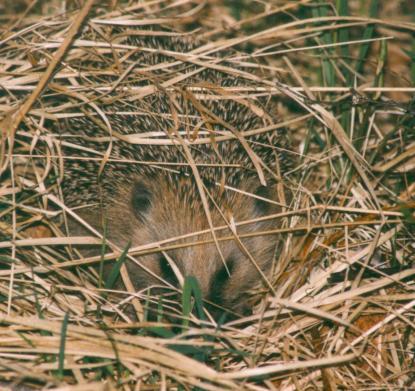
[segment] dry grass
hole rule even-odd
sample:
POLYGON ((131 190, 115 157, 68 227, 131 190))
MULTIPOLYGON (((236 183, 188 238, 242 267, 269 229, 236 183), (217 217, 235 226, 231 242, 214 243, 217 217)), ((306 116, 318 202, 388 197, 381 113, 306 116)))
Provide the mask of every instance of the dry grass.
MULTIPOLYGON (((240 8, 224 2, 154 1, 132 3, 121 12, 116 6, 96 7, 88 13, 91 2, 60 16, 52 4, 63 5, 63 1, 50 2, 46 15, 40 16, 45 3, 17 1, 14 18, 5 5, 0 36, 0 113, 2 136, 0 150, 0 379, 16 389, 97 390, 101 389, 312 390, 415 389, 415 298, 414 183, 415 161, 414 70, 408 58, 415 56, 414 23, 397 9, 410 15, 411 3, 391 1, 379 9, 357 9, 367 2, 352 2, 350 16, 339 9, 305 0, 267 4, 239 2, 240 8), (118 293, 99 284, 91 265, 120 258, 122 249, 88 259, 70 250, 72 245, 102 243, 102 234, 67 238, 55 221, 62 210, 76 218, 76 212, 63 204, 58 186, 65 157, 59 152, 61 143, 78 150, 68 137, 62 141, 47 122, 79 113, 66 109, 87 101, 106 123, 106 116, 99 108, 99 99, 111 96, 129 72, 122 66, 132 48, 103 44, 99 37, 87 41, 74 37, 85 17, 102 33, 116 23, 134 27, 166 25, 202 36, 209 44, 184 57, 169 53, 170 61, 221 70, 253 82, 253 88, 224 88, 213 95, 199 86, 191 90, 197 100, 235 98, 261 113, 254 98, 265 95, 274 101, 282 123, 240 135, 274 131, 283 126, 289 128, 298 165, 283 176, 296 190, 289 209, 269 218, 281 222, 273 232, 280 232, 285 244, 278 252, 272 292, 262 296, 252 315, 219 324, 206 313, 190 310, 191 287, 184 281, 182 305, 132 290, 118 293), (86 53, 117 53, 119 82, 111 88, 92 85, 94 78, 73 66, 86 53), (227 60, 236 64, 249 65, 252 73, 227 67, 211 54, 226 48, 242 49, 250 55, 233 52, 227 60), (160 306, 157 322, 148 321, 145 308, 151 300, 160 306), (134 322, 125 311, 124 303, 133 303, 140 319, 134 322), (55 94, 65 94, 65 100, 42 99, 55 94), (356 16, 359 10, 370 17, 356 16)), ((183 245, 177 237, 130 249, 125 256, 133 258, 183 245)), ((155 92, 160 85, 118 90, 117 100, 135 101, 155 92)), ((170 145, 179 142, 170 138, 139 134, 126 139, 133 144, 170 145)), ((175 74, 160 86, 168 90, 186 80, 175 74)), ((168 62, 147 68, 147 73, 172 66, 168 62)), ((225 130, 215 142, 238 136, 225 130)), ((209 143, 211 138, 202 134, 193 143, 209 143)), ((112 155, 95 153, 98 160, 110 160, 112 155)), ((255 162, 258 174, 262 174, 261 162, 255 162)), ((195 292, 194 307, 202 305, 195 292)), ((195 173, 201 168, 188 161, 195 173)), ((163 167, 175 169, 168 161, 163 167)))

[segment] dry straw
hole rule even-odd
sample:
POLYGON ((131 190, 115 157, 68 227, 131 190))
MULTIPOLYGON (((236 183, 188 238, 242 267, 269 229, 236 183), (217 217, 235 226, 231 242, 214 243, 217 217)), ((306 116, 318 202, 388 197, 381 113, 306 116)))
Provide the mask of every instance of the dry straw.
MULTIPOLYGON (((0 149, 0 379, 11 389, 101 390, 200 389, 212 390, 411 389, 415 388, 414 195, 415 144, 413 103, 407 103, 415 91, 408 64, 403 84, 387 64, 393 62, 387 53, 397 45, 413 54, 415 24, 398 13, 393 21, 372 6, 369 17, 344 15, 339 7, 328 6, 307 0, 267 4, 261 10, 252 5, 235 20, 235 9, 218 2, 153 0, 114 5, 113 10, 86 0, 80 9, 41 17, 35 1, 15 20, 6 6, 0 32, 0 115, 2 135, 0 149), (194 75, 207 67, 250 81, 251 88, 223 87, 207 94, 203 84, 189 88, 189 98, 198 103, 208 99, 236 99, 260 116, 266 116, 256 98, 265 97, 274 101, 282 122, 244 132, 224 130, 214 138, 219 143, 236 137, 250 155, 259 178, 264 181, 267 168, 251 151, 245 137, 289 128, 292 150, 276 152, 295 155, 297 165, 283 175, 295 193, 286 210, 263 218, 276 222, 274 230, 237 235, 238 227, 256 222, 247 221, 216 227, 211 222, 208 230, 128 249, 127 258, 137 263, 142 255, 189 246, 237 239, 242 246, 244 237, 280 234, 284 244, 276 249, 274 278, 256 293, 258 301, 253 314, 220 324, 208 314, 188 313, 168 297, 162 302, 145 292, 135 292, 125 267, 121 272, 128 288, 122 293, 98 285, 96 271, 89 266, 118 259, 124 250, 113 246, 105 255, 85 257, 69 250, 72 246, 102 243, 102 235, 90 227, 90 236, 66 237, 55 221, 62 211, 87 224, 63 203, 59 186, 65 159, 61 146, 88 153, 103 164, 113 161, 110 148, 104 153, 78 146, 67 133, 62 139, 47 121, 85 115, 80 102, 90 106, 109 130, 111 124, 97 101, 106 97, 130 105, 161 88, 168 91, 192 75, 174 74, 160 85, 121 87, 134 66, 127 66, 129 53, 137 48, 97 39, 115 26, 123 26, 139 34, 155 34, 165 25, 181 31, 169 34, 203 37, 201 47, 185 55, 165 50, 168 61, 145 67, 144 72, 166 71, 180 63, 194 64, 194 75), (86 49, 98 56, 113 52, 118 62, 97 76, 75 67, 86 49), (145 306, 154 301, 165 314, 152 324, 145 316, 145 306), (114 71, 119 79, 110 89, 93 81, 114 71), (78 35, 86 22, 97 30, 96 40, 78 35), (58 94, 68 97, 47 108, 41 98, 58 94), (131 302, 140 320, 133 320, 125 307, 131 302), (214 54, 229 48, 227 64, 214 54), (226 237, 215 234, 230 227, 233 235, 226 237), (211 239, 201 241, 196 238, 211 232, 211 239), (249 51, 249 56, 233 49, 249 51)), ((201 131, 194 140, 179 132, 174 139, 162 131, 126 135, 111 133, 105 141, 111 143, 113 137, 138 145, 181 145, 198 186, 207 215, 209 196, 198 174, 201 168, 192 158, 189 146, 211 142, 210 133, 201 131)), ((177 170, 179 166, 168 161, 156 164, 166 170, 177 170)), ((155 165, 153 161, 124 160, 126 164, 155 165)), ((182 276, 177 275, 182 287, 187 284, 182 276)))

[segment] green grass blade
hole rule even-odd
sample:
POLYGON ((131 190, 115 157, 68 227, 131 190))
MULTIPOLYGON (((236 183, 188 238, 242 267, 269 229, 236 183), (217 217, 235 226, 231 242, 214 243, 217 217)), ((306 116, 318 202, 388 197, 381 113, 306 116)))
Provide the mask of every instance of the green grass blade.
MULTIPOLYGON (((328 55, 333 50, 327 49, 321 49, 322 67, 322 79, 324 84, 328 86, 334 86, 336 82, 335 70, 328 55)), ((317 7, 312 10, 312 15, 317 18, 329 16, 329 9, 326 5, 322 5, 317 7)), ((334 41, 332 32, 324 32, 321 37, 321 43, 326 44, 331 44, 335 43, 334 41)))
POLYGON ((106 280, 105 287, 105 289, 112 289, 120 274, 120 270, 126 259, 128 251, 131 245, 131 243, 129 242, 118 259, 117 260, 111 270, 106 280))
MULTIPOLYGON (((364 43, 360 48, 358 59, 356 66, 356 72, 361 73, 362 71, 369 52, 370 43, 364 43)), ((376 18, 378 14, 379 3, 378 0, 372 0, 370 5, 369 14, 370 18, 376 18)), ((363 35, 363 39, 369 39, 373 37, 375 28, 375 24, 369 24, 366 28, 363 35)))
POLYGON ((60 345, 59 349, 58 370, 58 377, 63 380, 64 372, 64 368, 65 350, 67 331, 68 322, 69 318, 69 313, 66 313, 63 320, 61 331, 60 345))
MULTIPOLYGON (((347 0, 336 0, 336 6, 337 12, 339 16, 344 16, 346 17, 350 15, 349 9, 349 5, 347 0)), ((338 42, 346 42, 350 41, 350 36, 348 28, 342 28, 337 30, 338 38, 338 42)), ((341 58, 345 61, 348 62, 351 57, 349 45, 341 45, 339 49, 341 58)), ((342 73, 346 80, 346 85, 351 86, 353 79, 353 74, 345 67, 340 66, 342 73)), ((343 123, 344 120, 342 115, 342 124, 343 128, 347 128, 347 123, 345 127, 343 123)))
POLYGON ((203 299, 200 287, 197 279, 193 276, 187 276, 184 283, 182 295, 182 311, 184 319, 183 322, 183 327, 186 328, 189 326, 189 316, 192 310, 192 298, 194 298, 194 305, 200 318, 200 319, 204 319, 203 304, 203 299))
POLYGON ((103 237, 101 247, 101 257, 99 265, 99 288, 102 288, 103 275, 104 265, 104 259, 106 251, 107 246, 106 242, 107 234, 107 225, 106 221, 104 221, 103 226, 103 237))

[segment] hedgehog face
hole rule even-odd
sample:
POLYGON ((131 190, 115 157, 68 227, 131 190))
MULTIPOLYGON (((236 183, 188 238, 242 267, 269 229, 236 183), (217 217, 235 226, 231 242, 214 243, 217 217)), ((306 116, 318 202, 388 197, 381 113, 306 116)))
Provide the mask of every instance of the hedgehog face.
MULTIPOLYGON (((209 205, 210 217, 215 230, 221 256, 211 234, 207 217, 196 186, 189 177, 176 180, 169 175, 160 175, 152 178, 140 177, 134 178, 128 186, 123 186, 113 197, 106 211, 108 222, 110 240, 120 246, 125 246, 129 240, 132 247, 151 244, 160 245, 165 251, 137 257, 137 261, 165 281, 178 287, 181 277, 193 275, 198 279, 204 298, 219 305, 242 311, 247 301, 243 298, 251 288, 261 284, 263 279, 257 269, 261 269, 265 276, 269 279, 276 241, 275 235, 260 236, 254 234, 269 230, 275 223, 259 222, 243 225, 237 223, 258 219, 265 214, 276 212, 276 208, 249 196, 234 191, 226 190, 221 193, 219 187, 215 186, 206 188, 213 200, 209 205), (234 224, 235 229, 230 229, 225 219, 234 224)), ((131 280, 138 290, 151 286, 162 285, 160 281, 143 270, 137 264, 129 263, 128 268, 131 280)), ((246 192, 256 194, 265 198, 271 198, 272 189, 259 186, 258 180, 248 180, 243 189, 246 192)))
MULTIPOLYGON (((124 184, 108 195, 104 215, 96 210, 82 213, 82 217, 97 228, 101 227, 103 218, 107 221, 107 234, 110 241, 123 248, 130 242, 132 247, 154 244, 155 248, 160 247, 167 250, 136 257, 137 263, 127 262, 130 278, 138 291, 153 286, 162 286, 164 281, 179 288, 181 277, 193 275, 197 278, 203 295, 206 300, 240 313, 245 311, 250 289, 263 285, 263 277, 270 279, 274 251, 277 243, 277 236, 272 234, 260 235, 260 233, 275 228, 277 221, 255 221, 265 215, 278 212, 280 208, 239 192, 227 190, 221 192, 219 186, 206 186, 206 193, 211 200, 209 204, 210 217, 222 256, 213 240, 208 221, 197 187, 190 178, 177 179, 169 175, 160 175, 156 177, 134 177, 128 184, 124 184), (152 271, 153 276, 144 270, 139 264, 152 271), (234 226, 231 230, 226 220, 234 226), (249 224, 238 224, 249 220, 249 224), (262 270, 262 277, 258 269, 262 270)), ((260 186, 258 181, 252 179, 240 186, 243 191, 268 199, 273 199, 276 192, 274 188, 260 186)))

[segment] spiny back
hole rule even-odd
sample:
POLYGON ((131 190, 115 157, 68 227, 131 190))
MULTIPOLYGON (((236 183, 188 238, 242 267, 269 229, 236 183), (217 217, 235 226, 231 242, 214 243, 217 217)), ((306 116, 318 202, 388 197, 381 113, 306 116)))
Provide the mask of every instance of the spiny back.
POLYGON ((65 177, 63 186, 66 202, 72 206, 97 201, 99 188, 111 198, 115 186, 123 186, 133 174, 149 176, 165 173, 173 185, 177 182, 177 175, 192 175, 183 145, 187 145, 203 179, 208 183, 220 182, 224 176, 226 184, 238 187, 239 182, 257 175, 252 160, 258 158, 271 169, 275 166, 277 155, 283 167, 289 163, 289 157, 285 154, 276 153, 275 147, 284 148, 287 144, 286 135, 280 130, 246 137, 251 156, 236 135, 278 122, 268 112, 265 98, 253 100, 234 92, 229 92, 226 88, 231 87, 240 89, 256 87, 256 83, 238 75, 243 69, 234 65, 231 57, 236 52, 228 51, 211 52, 195 39, 181 37, 170 31, 146 31, 116 27, 98 35, 92 27, 87 26, 80 37, 85 41, 85 56, 76 55, 76 60, 67 59, 68 70, 76 71, 72 84, 79 84, 79 91, 50 97, 52 103, 67 104, 65 111, 71 115, 59 122, 61 139, 72 144, 63 148, 65 157, 65 177), (104 51, 91 49, 87 44, 92 41, 108 48, 104 51), (108 158, 102 167, 101 159, 104 154, 108 158), (100 165, 103 169, 99 180, 98 175, 100 165), (69 156, 83 157, 78 160, 69 156))

